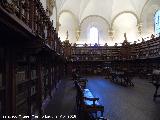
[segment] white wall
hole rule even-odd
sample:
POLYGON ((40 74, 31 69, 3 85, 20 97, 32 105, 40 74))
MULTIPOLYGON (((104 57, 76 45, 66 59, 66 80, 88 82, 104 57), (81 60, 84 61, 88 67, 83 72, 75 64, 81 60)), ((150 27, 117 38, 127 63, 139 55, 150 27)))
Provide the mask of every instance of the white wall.
POLYGON ((126 33, 127 37, 127 39, 128 41, 133 43, 136 39, 137 41, 138 36, 137 21, 136 17, 133 15, 129 13, 126 13, 122 14, 116 18, 113 25, 114 33, 114 38, 113 43, 122 43, 124 40, 124 33, 126 33))
POLYGON ((149 36, 150 38, 150 35, 155 33, 154 28, 154 16, 156 12, 156 11, 160 9, 160 2, 157 0, 153 0, 151 1, 146 5, 142 14, 142 18, 141 18, 143 22, 142 23, 142 36, 147 37, 149 36))
POLYGON ((53 19, 53 25, 55 29, 56 27, 56 21, 57 17, 56 8, 54 6, 53 11, 53 13, 50 18, 52 22, 53 19))
MULTIPOLYGON (((75 43, 81 44, 82 42, 82 44, 86 43, 90 44, 90 28, 92 27, 96 27, 98 29, 99 33, 99 43, 103 45, 108 42, 110 42, 108 36, 108 31, 109 27, 107 23, 101 18, 100 17, 92 16, 94 17, 89 17, 86 19, 84 21, 81 25, 81 34, 79 40, 75 43)), ((93 42, 95 43, 91 43, 93 44, 97 43, 97 41, 93 42)))
POLYGON ((73 16, 69 13, 66 12, 62 13, 59 19, 59 21, 61 25, 59 28, 59 35, 61 39, 61 41, 67 40, 66 39, 67 34, 66 33, 68 29, 69 38, 67 39, 69 39, 71 43, 75 43, 76 42, 76 38, 75 34, 76 28, 75 22, 73 16))
POLYGON ((154 34, 154 15, 157 10, 160 9, 160 4, 159 0, 149 0, 146 5, 145 4, 144 10, 143 7, 147 0, 143 0, 140 2, 139 0, 135 0, 134 2, 130 0, 131 3, 121 3, 122 5, 112 3, 108 4, 108 9, 102 4, 98 4, 98 10, 95 10, 89 9, 98 2, 94 0, 92 2, 86 1, 88 3, 84 5, 81 2, 80 7, 74 0, 73 4, 68 3, 65 3, 63 7, 62 2, 63 4, 64 0, 60 0, 57 4, 59 13, 63 8, 64 7, 66 11, 68 10, 72 12, 72 16, 69 12, 67 13, 63 13, 60 17, 60 21, 59 21, 61 25, 59 32, 62 41, 64 41, 66 37, 66 33, 67 29, 69 32, 69 39, 71 43, 81 43, 79 44, 89 43, 89 31, 92 26, 96 26, 99 31, 99 40, 102 44, 107 42, 109 46, 110 45, 114 45, 116 43, 122 43, 124 40, 124 33, 127 33, 127 37, 129 42, 133 42, 143 37, 149 36, 149 38, 153 32, 154 34), (113 20, 114 17, 120 13, 120 12, 124 12, 124 13, 118 16, 115 20, 113 24, 114 37, 113 40, 109 37, 108 33, 109 29, 109 26, 102 17, 103 17, 110 22, 108 23, 111 24, 113 20), (77 23, 81 24, 80 28, 81 32, 80 37, 78 41, 76 39, 76 33, 77 23), (141 35, 138 33, 137 22, 138 21, 142 22, 142 33, 141 35), (103 16, 101 17, 89 17, 83 21, 84 20, 82 19, 87 17, 88 16, 94 16, 92 15, 99 16, 103 16), (79 14, 75 14, 78 10, 76 9, 80 9, 79 14), (100 9, 103 7, 105 7, 105 9, 100 9), (75 23, 75 19, 76 17, 77 21, 75 23), (129 13, 125 12, 129 10, 129 13), (82 20, 83 22, 82 24, 80 23, 82 20), (113 7, 116 9, 111 9, 113 7), (144 4, 140 4, 140 3, 144 3, 144 4), (75 4, 77 6, 72 5, 75 4), (142 8, 143 12, 142 11, 141 12, 142 8))

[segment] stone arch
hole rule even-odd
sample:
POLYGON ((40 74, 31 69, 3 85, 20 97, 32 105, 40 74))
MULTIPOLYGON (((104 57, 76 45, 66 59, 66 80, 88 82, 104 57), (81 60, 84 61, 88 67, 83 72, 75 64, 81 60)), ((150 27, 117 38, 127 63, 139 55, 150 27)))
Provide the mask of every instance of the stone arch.
POLYGON ((140 20, 138 16, 136 16, 138 15, 131 11, 124 11, 119 13, 112 19, 111 25, 111 29, 112 28, 115 21, 119 16, 123 14, 128 13, 132 14, 134 17, 135 15, 135 17, 137 20, 137 24, 141 23, 140 22, 140 20))
POLYGON ((91 17, 98 17, 104 20, 107 26, 108 25, 110 29, 110 24, 109 23, 104 17, 97 15, 90 15, 86 17, 81 21, 80 26, 81 28, 81 26, 85 20, 86 20, 91 17))
POLYGON ((75 23, 75 27, 76 26, 80 25, 78 24, 78 20, 74 13, 68 10, 62 10, 59 14, 57 23, 58 22, 59 23, 60 16, 64 13, 68 13, 71 14, 72 18, 73 17, 75 23))
POLYGON ((142 15, 144 10, 146 6, 149 2, 150 1, 152 0, 147 0, 144 5, 140 14, 140 21, 142 19, 142 15))

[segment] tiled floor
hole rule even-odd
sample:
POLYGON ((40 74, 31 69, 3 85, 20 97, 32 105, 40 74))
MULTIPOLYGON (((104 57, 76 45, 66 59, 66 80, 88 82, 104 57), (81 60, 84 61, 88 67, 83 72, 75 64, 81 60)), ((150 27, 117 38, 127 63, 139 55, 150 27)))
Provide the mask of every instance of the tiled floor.
MULTIPOLYGON (((103 105, 104 105, 105 109, 104 115, 111 120, 160 120, 160 99, 155 102, 153 102, 153 98, 152 97, 155 89, 152 84, 145 80, 140 79, 136 78, 132 81, 135 83, 135 87, 124 87, 113 83, 108 80, 104 79, 104 77, 92 76, 94 77, 88 77, 88 81, 87 86, 94 95, 100 98, 99 102, 103 105)), ((75 111, 75 98, 76 92, 72 81, 66 80, 68 81, 62 81, 59 88, 56 93, 54 98, 47 106, 46 111, 45 109, 45 114, 55 116, 57 115, 58 117, 61 115, 65 116, 69 115, 73 115, 76 114, 75 111)), ((63 117, 62 120, 66 120, 63 117)))

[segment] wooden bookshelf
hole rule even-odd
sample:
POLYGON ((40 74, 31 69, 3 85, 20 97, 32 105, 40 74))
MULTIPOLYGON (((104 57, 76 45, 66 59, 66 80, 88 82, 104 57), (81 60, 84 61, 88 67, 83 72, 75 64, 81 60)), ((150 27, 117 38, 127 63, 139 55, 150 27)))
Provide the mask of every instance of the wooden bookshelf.
POLYGON ((6 105, 5 100, 5 86, 6 88, 5 84, 4 71, 4 49, 0 48, 0 116, 4 115, 5 113, 5 109, 6 105))
POLYGON ((78 65, 81 66, 82 71, 90 71, 92 71, 88 69, 95 69, 96 65, 97 66, 96 62, 99 62, 100 67, 101 66, 105 66, 104 63, 107 62, 112 62, 112 66, 118 67, 118 69, 126 68, 129 69, 135 73, 138 71, 142 71, 143 72, 142 75, 149 73, 151 72, 154 67, 159 68, 158 60, 160 59, 160 37, 156 37, 158 38, 151 38, 150 40, 144 41, 144 40, 140 43, 133 42, 135 43, 131 44, 126 41, 123 42, 121 46, 116 46, 118 45, 112 46, 92 46, 84 44, 83 46, 75 46, 77 45, 72 46, 69 48, 71 52, 70 56, 65 55, 70 59, 66 60, 69 62, 67 63, 72 65, 72 67, 68 69, 76 68, 79 69, 76 64, 80 64, 78 65))
POLYGON ((3 102, 2 104, 2 99, 1 98, 5 97, 3 95, 3 88, 2 90, 3 86, 3 85, 2 81, 3 83, 2 77, 3 73, 2 72, 2 63, 3 65, 2 60, 2 50, 0 48, 0 57, 1 55, 0 59, 0 115, 1 117, 3 113, 2 108, 3 110, 2 106, 3 102))
POLYGON ((65 61, 64 54, 61 41, 56 32, 56 30, 53 26, 53 24, 50 20, 49 16, 47 16, 45 11, 40 1, 40 0, 26 0, 22 1, 11 1, 11 3, 8 1, 4 1, 0 2, 0 30, 1 32, 0 37, 5 39, 0 39, 0 114, 7 115, 19 115, 17 114, 26 115, 32 115, 32 114, 42 116, 42 105, 48 96, 52 97, 50 92, 54 89, 61 78, 60 75, 63 75, 65 61))
MULTIPOLYGON (((122 43, 122 46, 85 46, 80 47, 76 46, 71 46, 70 48, 71 54, 68 56, 65 54, 68 58, 71 58, 68 60, 75 61, 106 61, 123 60, 131 60, 142 59, 155 58, 160 57, 160 38, 158 37, 147 41, 143 41, 140 43, 132 43, 134 44, 127 43, 129 44, 122 43)), ((65 49, 64 50, 65 52, 65 49)))

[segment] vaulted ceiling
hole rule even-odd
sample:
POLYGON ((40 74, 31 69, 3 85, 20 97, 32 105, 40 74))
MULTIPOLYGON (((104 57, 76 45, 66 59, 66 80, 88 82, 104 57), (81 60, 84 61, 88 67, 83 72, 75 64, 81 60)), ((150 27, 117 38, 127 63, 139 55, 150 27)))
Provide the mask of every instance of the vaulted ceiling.
MULTIPOLYGON (((131 39, 135 39, 140 35, 137 35, 141 32, 146 32, 147 35, 150 31, 150 33, 154 31, 153 19, 155 11, 159 9, 160 8, 160 4, 159 0, 56 0, 57 12, 57 19, 60 24, 61 24, 59 34, 60 32, 61 37, 64 41, 64 37, 66 32, 65 31, 70 29, 71 28, 66 28, 66 25, 64 25, 65 27, 64 29, 62 24, 68 24, 71 27, 69 24, 74 24, 75 29, 74 27, 75 33, 75 37, 71 37, 72 41, 76 42, 77 41, 72 39, 76 39, 76 30, 79 29, 83 32, 87 32, 87 31, 83 29, 87 29, 87 24, 96 23, 96 22, 100 24, 101 24, 99 30, 100 28, 102 32, 105 32, 107 36, 111 36, 114 34, 114 38, 118 40, 118 39, 122 39, 122 37, 118 37, 124 32, 129 32, 133 34, 129 36, 133 38, 131 39), (74 19, 73 21, 69 23, 70 19, 66 19, 67 14, 68 14, 74 19), (86 27, 82 27, 84 22, 86 27), (146 27, 148 29, 148 33, 146 30, 146 27), (64 12, 66 15, 63 16, 64 12), (148 22, 150 19, 150 23, 148 22), (114 33, 112 33, 113 29, 114 33), (66 23, 64 22, 67 21, 66 23)), ((73 35, 74 32, 70 30, 69 33, 73 35)), ((109 39, 108 37, 104 37, 101 39, 109 39)), ((111 42, 115 42, 117 41, 113 41, 111 42)), ((100 35, 103 36, 105 35, 100 35)))
POLYGON ((121 13, 126 12, 124 11, 129 11, 138 16, 139 18, 141 14, 145 5, 149 0, 59 0, 58 6, 59 8, 59 12, 65 11, 69 11, 73 13, 80 22, 85 18, 88 16, 93 15, 98 15, 104 18, 110 23, 115 17, 121 13))

